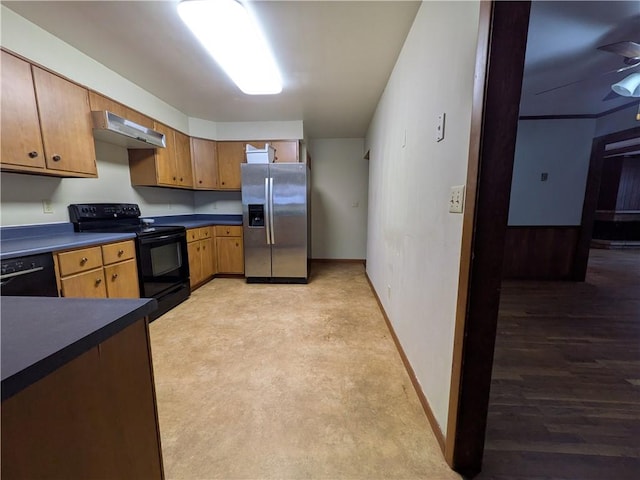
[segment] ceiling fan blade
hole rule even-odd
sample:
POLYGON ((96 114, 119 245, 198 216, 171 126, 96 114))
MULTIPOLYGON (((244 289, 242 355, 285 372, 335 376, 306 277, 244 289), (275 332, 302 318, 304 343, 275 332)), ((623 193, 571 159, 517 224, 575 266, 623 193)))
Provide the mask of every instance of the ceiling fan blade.
POLYGON ((612 90, 609 90, 608 94, 601 100, 604 101, 609 101, 618 98, 620 98, 620 95, 619 95, 612 90))
POLYGON ((616 54, 623 56, 627 58, 640 58, 640 44, 630 41, 623 41, 597 47, 598 49, 616 54))
POLYGON ((640 60, 632 65, 629 65, 613 70, 601 73, 597 75, 586 78, 584 78, 571 82, 553 87, 539 92, 535 93, 535 95, 540 95, 546 93, 566 87, 572 85, 604 76, 615 73, 619 73, 628 70, 639 67, 640 65, 640 60))

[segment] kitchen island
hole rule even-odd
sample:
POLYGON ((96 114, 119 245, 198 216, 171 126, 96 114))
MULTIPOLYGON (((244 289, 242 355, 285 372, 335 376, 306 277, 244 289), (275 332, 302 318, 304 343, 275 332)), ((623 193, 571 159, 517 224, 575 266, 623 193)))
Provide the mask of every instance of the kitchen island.
POLYGON ((162 462, 147 320, 146 316, 156 309, 158 303, 152 299, 84 299, 29 297, 2 297, 0 304, 2 339, 2 426, 2 478, 163 478, 162 462))

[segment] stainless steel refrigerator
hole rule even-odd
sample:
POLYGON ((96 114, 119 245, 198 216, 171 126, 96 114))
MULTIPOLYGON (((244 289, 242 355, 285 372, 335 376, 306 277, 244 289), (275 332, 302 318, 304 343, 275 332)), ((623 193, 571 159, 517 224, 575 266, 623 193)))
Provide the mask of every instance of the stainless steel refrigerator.
POLYGON ((308 263, 310 250, 309 189, 309 170, 306 164, 299 163, 241 164, 245 268, 245 275, 249 283, 264 282, 284 282, 307 283, 309 274, 308 263))

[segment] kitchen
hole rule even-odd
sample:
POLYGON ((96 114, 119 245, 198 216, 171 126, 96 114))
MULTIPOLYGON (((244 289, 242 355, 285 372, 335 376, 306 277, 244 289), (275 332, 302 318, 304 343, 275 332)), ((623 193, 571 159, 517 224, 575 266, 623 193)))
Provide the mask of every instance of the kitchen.
MULTIPOLYGON (((96 141, 99 178, 71 179, 58 179, 2 173, 2 211, 3 225, 17 225, 23 223, 47 223, 68 221, 66 206, 80 201, 103 202, 113 201, 114 188, 122 189, 122 196, 118 201, 139 204, 144 216, 155 216, 194 214, 222 214, 237 215, 241 212, 238 192, 196 192, 150 187, 130 188, 127 150, 96 141), (44 214, 42 200, 53 200, 53 213, 44 214)), ((363 177, 369 165, 362 158, 364 151, 364 138, 341 139, 334 136, 307 139, 312 161, 312 181, 321 201, 311 201, 325 215, 312 215, 312 233, 323 241, 312 242, 312 258, 364 259, 366 241, 367 179, 363 177), (346 211, 346 216, 336 215, 336 207, 346 211), (347 161, 330 163, 341 157, 347 161), (354 225, 358 225, 357 233, 354 238, 354 225)), ((3 46, 79 82, 97 89, 108 96, 122 78, 94 63, 77 51, 64 48, 51 37, 3 7, 3 36, 3 46), (33 44, 23 41, 24 31, 32 32, 33 44), (56 44, 63 52, 52 48, 44 52, 40 45, 56 44), (91 73, 96 76, 90 81, 84 81, 91 73)), ((255 122, 250 125, 217 122, 213 125, 194 118, 188 118, 168 105, 141 92, 135 85, 119 83, 123 88, 114 98, 131 107, 200 138, 215 128, 217 139, 237 140, 256 139, 304 139, 301 122, 297 121, 255 122)), ((471 25, 467 37, 474 38, 474 14, 463 7, 440 7, 445 18, 460 18, 459 12, 471 25)), ((401 301, 404 290, 401 270, 397 270, 389 288, 394 293, 383 302, 401 301)), ((436 378, 435 384, 447 384, 446 389, 436 385, 434 397, 439 422, 444 426, 442 390, 448 390, 447 378, 436 378)), ((415 154, 420 136, 408 126, 406 156, 398 160, 406 163, 415 154)), ((462 163, 447 175, 446 185, 463 182, 462 163)), ((447 151, 446 156, 460 158, 461 144, 452 151, 452 143, 439 145, 447 151)), ((456 217, 446 220, 448 236, 458 229, 456 217)), ((466 135, 463 128, 459 130, 451 123, 450 138, 462 138, 466 135)), ((445 284, 453 284, 453 268, 448 266, 440 271, 449 271, 445 284)), ((456 257, 456 245, 446 245, 447 257, 456 257)), ((397 221, 408 223, 408 209, 398 208, 406 213, 397 217, 397 221)), ((371 261, 375 270, 376 245, 372 245, 371 261)), ((433 390, 432 379, 425 382, 425 390, 433 390)), ((376 194, 384 193, 388 187, 376 188, 376 194)), ((404 184, 409 180, 402 175, 400 182, 404 184)), ((417 279, 423 274, 411 273, 417 279)), ((420 16, 420 23, 429 21, 420 16)), ((462 39, 455 39, 462 44, 467 45, 462 39)), ((387 291, 386 285, 378 291, 387 291)), ((461 105, 459 115, 464 115, 461 105)))

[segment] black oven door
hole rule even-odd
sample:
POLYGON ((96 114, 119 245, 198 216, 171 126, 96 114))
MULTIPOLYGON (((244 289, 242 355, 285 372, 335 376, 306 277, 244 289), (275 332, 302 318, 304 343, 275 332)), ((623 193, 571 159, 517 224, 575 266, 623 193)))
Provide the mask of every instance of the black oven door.
POLYGON ((139 248, 139 260, 142 297, 161 297, 164 293, 177 287, 189 284, 189 271, 186 236, 186 232, 182 232, 156 236, 146 236, 138 238, 139 248))

